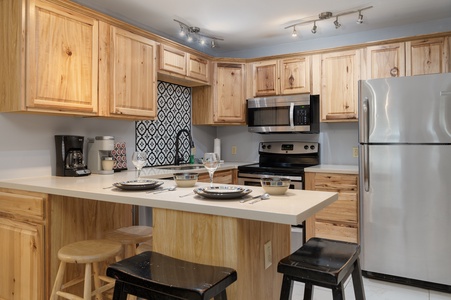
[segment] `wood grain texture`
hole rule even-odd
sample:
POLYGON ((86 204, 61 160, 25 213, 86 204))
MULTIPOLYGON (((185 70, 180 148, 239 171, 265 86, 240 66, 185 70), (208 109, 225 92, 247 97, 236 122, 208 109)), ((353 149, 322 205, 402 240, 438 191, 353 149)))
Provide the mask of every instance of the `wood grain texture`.
POLYGON ((290 248, 290 226, 278 224, 216 216, 162 209, 153 209, 154 233, 153 247, 155 251, 178 258, 190 261, 234 268, 238 274, 238 280, 227 289, 228 299, 279 299, 281 282, 281 275, 277 273, 277 264, 279 260, 289 254, 290 248), (272 241, 272 265, 265 271, 264 264, 264 253, 263 246, 268 241, 272 241))
POLYGON ((392 44, 383 44, 385 45, 366 47, 366 63, 367 75, 366 73, 368 79, 383 78, 396 77, 405 76, 405 43, 396 43, 392 44))
POLYGON ((440 38, 433 38, 406 42, 406 75, 409 76, 443 73, 449 72, 449 49, 448 40, 449 38, 442 37, 440 38))
POLYGON ((318 173, 312 173, 308 172, 305 177, 306 183, 306 190, 314 190, 321 191, 338 192, 338 200, 325 208, 313 216, 306 220, 306 239, 316 236, 326 238, 355 242, 359 242, 359 208, 358 185, 358 176, 350 174, 318 173))
POLYGON ((255 97, 262 96, 272 96, 276 95, 280 93, 279 74, 278 69, 279 69, 277 60, 271 60, 258 62, 253 63, 253 94, 255 97))
POLYGON ((309 93, 311 89, 310 82, 310 56, 301 56, 295 58, 285 59, 281 60, 280 65, 280 86, 281 84, 280 91, 281 94, 290 94, 309 93))

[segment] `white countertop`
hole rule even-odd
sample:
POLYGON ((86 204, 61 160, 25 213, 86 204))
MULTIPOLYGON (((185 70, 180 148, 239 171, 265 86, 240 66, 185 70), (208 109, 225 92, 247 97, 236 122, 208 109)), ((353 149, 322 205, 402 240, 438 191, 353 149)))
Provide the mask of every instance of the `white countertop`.
POLYGON ((327 173, 353 174, 358 175, 358 166, 356 165, 332 165, 322 164, 316 166, 308 167, 303 170, 306 172, 327 173))
MULTIPOLYGON (((192 195, 182 198, 178 196, 192 192, 194 188, 178 188, 174 191, 170 191, 157 194, 149 193, 145 191, 125 191, 115 188, 110 188, 112 183, 136 179, 136 171, 121 171, 110 175, 92 174, 88 176, 78 177, 59 177, 55 176, 35 177, 4 180, 0 180, 0 187, 73 197, 120 203, 201 213, 239 218, 285 224, 299 224, 313 214, 338 199, 337 193, 296 190, 288 190, 286 194, 281 196, 273 196, 269 199, 252 204, 248 203, 240 203, 239 199, 227 200, 212 200, 192 195)), ((251 196, 258 195, 264 192, 261 187, 250 187, 252 191, 251 196)), ((175 186, 174 180, 162 180, 165 184, 161 187, 175 186)), ((157 176, 157 173, 150 174, 155 171, 148 168, 148 176, 157 176)), ((198 182, 195 187, 205 187, 209 184, 198 182)), ((164 169, 165 174, 172 173, 164 169)))

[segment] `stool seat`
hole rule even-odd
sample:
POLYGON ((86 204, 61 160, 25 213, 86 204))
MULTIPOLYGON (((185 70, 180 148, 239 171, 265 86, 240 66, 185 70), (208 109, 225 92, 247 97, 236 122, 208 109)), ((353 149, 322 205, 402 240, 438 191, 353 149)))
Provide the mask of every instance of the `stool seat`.
POLYGON ((152 240, 153 228, 149 226, 130 226, 116 229, 105 233, 105 238, 115 241, 120 242, 124 247, 124 257, 117 257, 117 260, 124 258, 130 257, 137 254, 136 249, 137 245, 143 242, 147 242, 152 240))
POLYGON ((358 244, 332 240, 319 238, 312 238, 292 254, 280 260, 277 271, 284 274, 281 295, 281 299, 289 299, 292 289, 292 280, 297 281, 304 282, 306 286, 304 294, 304 299, 311 299, 313 292, 312 285, 316 285, 331 288, 335 299, 344 299, 344 281, 352 274, 354 289, 356 295, 356 299, 365 300, 359 260, 360 248, 358 244))
POLYGON ((58 258, 62 261, 69 263, 87 263, 98 262, 106 260, 114 256, 121 251, 122 247, 118 242, 107 240, 84 240, 67 245, 62 247, 58 252, 58 258))
POLYGON ((213 266, 195 263, 190 262, 170 257, 156 252, 148 251, 115 263, 111 265, 107 268, 107 275, 117 280, 114 293, 114 300, 122 299, 126 299, 127 294, 130 294, 148 299, 177 299, 204 300, 213 298, 218 299, 226 299, 226 287, 233 283, 237 278, 237 274, 235 270, 230 268, 213 266))

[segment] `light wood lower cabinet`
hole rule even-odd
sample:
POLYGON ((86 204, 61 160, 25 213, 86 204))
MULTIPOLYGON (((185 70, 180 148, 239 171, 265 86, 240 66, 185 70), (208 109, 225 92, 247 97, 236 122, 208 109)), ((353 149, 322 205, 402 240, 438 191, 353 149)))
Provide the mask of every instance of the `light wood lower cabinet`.
MULTIPOLYGON (((125 226, 130 226, 132 222, 132 205, 119 204, 69 197, 58 196, 7 189, 0 189, 0 288, 0 299, 5 300, 25 299, 30 300, 48 300, 59 264, 57 252, 63 246, 76 241, 87 239, 97 239, 102 238, 105 231, 125 226)), ((71 265, 66 269, 67 278, 72 278, 83 273, 82 265, 71 265)), ((77 287, 77 293, 82 294, 82 287, 77 287)))
POLYGON ((313 237, 320 237, 359 243, 359 213, 358 180, 358 175, 329 173, 305 173, 306 185, 306 190, 326 191, 333 192, 338 192, 338 200, 313 216, 306 220, 306 239, 313 237))
MULTIPOLYGON (((214 178, 213 182, 216 184, 237 184, 237 170, 235 169, 233 170, 228 170, 216 171, 214 174, 214 178)), ((198 181, 201 182, 210 182, 210 178, 208 173, 201 173, 200 175, 199 173, 198 181)))

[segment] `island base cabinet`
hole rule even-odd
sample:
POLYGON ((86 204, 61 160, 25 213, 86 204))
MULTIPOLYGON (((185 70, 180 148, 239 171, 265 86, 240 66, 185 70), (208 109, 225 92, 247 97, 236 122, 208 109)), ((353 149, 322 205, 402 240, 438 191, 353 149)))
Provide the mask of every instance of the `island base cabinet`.
POLYGON ((277 272, 277 265, 279 260, 290 254, 290 225, 279 224, 203 214, 153 208, 153 250, 177 258, 200 263, 234 268, 238 274, 238 280, 227 288, 228 299, 232 300, 253 299, 279 299, 282 280, 282 275, 277 272), (271 240, 272 251, 271 265, 265 269, 265 260, 264 245, 271 240))

